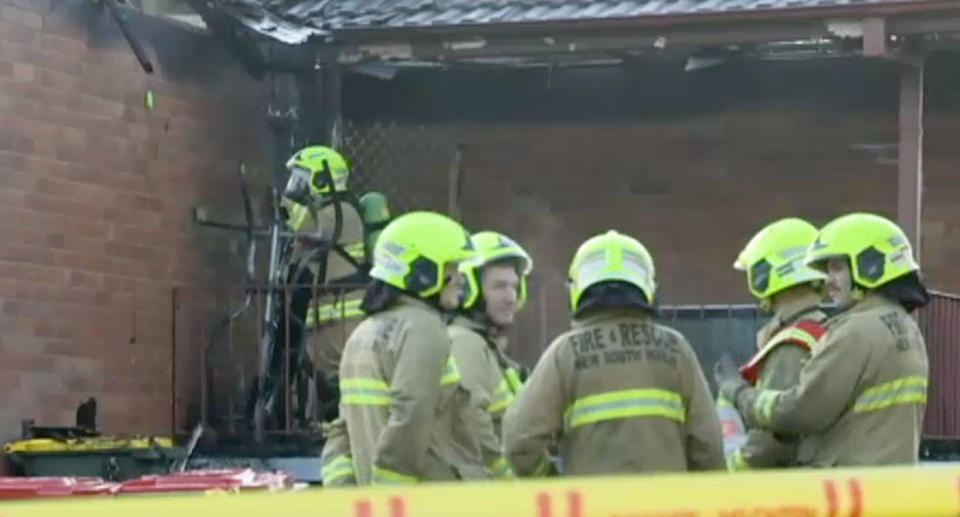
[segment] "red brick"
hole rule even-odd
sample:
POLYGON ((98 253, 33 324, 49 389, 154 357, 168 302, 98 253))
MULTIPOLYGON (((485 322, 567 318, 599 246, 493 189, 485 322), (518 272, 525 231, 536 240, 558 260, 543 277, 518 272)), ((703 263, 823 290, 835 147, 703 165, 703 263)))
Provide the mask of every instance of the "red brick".
POLYGON ((160 227, 163 219, 159 213, 140 210, 134 210, 112 206, 108 206, 103 209, 103 216, 104 220, 113 223, 142 226, 142 227, 156 229, 160 227))
POLYGON ((14 316, 23 316, 23 307, 21 302, 5 301, 2 305, 2 312, 7 315, 14 316))
POLYGON ((139 108, 137 112, 142 112, 144 121, 148 119, 146 110, 142 108, 144 100, 145 89, 140 82, 129 76, 121 81, 116 78, 104 73, 103 69, 94 66, 85 66, 81 74, 83 81, 83 91, 90 95, 101 99, 123 103, 127 109, 123 110, 125 116, 129 108, 139 108))
POLYGON ((113 264, 107 257, 100 253, 96 254, 78 252, 64 251, 57 254, 56 259, 56 263, 59 267, 97 273, 115 273, 113 264))
POLYGON ((3 311, 6 314, 12 316, 18 316, 31 318, 37 321, 43 321, 49 319, 55 315, 53 308, 50 303, 46 303, 42 300, 38 301, 13 301, 4 302, 3 311))
POLYGON ((0 20, 0 40, 7 41, 26 46, 33 46, 39 39, 39 32, 33 28, 6 20, 0 20))
POLYGON ((27 208, 40 212, 63 215, 70 218, 75 218, 99 220, 103 215, 104 210, 100 205, 87 203, 48 195, 31 193, 26 195, 24 203, 27 208))
POLYGON ((10 243, 0 243, 0 261, 17 262, 34 265, 54 265, 55 261, 55 256, 51 250, 27 246, 23 246, 10 243))
POLYGON ((58 224, 56 228, 62 228, 65 234, 75 237, 89 237, 93 238, 106 237, 109 231, 109 226, 103 222, 97 221, 87 221, 72 219, 65 219, 62 224, 58 224))
POLYGON ((16 308, 12 307, 7 307, 8 314, 15 315, 31 316, 27 309, 23 307, 23 302, 52 302, 57 300, 57 289, 54 285, 24 282, 17 280, 7 280, 0 285, 3 295, 12 304, 17 303, 16 308))
POLYGON ((123 211, 129 211, 140 210, 147 211, 152 209, 148 206, 143 201, 145 200, 154 198, 146 196, 135 191, 123 191, 121 192, 115 192, 114 198, 111 204, 111 206, 123 211))
POLYGON ((0 18, 8 21, 37 29, 41 29, 43 25, 41 15, 35 11, 26 9, 13 5, 4 5, 0 4, 0 18))
POLYGON ((6 368, 0 371, 0 389, 4 393, 10 394, 21 388, 22 384, 22 379, 25 374, 21 372, 6 368))
POLYGON ((108 307, 104 304, 94 303, 97 298, 105 295, 102 293, 95 294, 89 291, 85 292, 80 290, 73 290, 68 291, 77 295, 72 303, 64 303, 58 304, 57 308, 58 312, 62 313, 65 320, 70 321, 80 320, 85 321, 104 321, 116 316, 117 310, 123 311, 127 309, 127 306, 118 304, 113 307, 108 307))
POLYGON ((26 83, 32 83, 36 74, 35 73, 35 66, 21 63, 14 63, 12 76, 14 81, 26 83))
POLYGON ((13 370, 17 370, 25 372, 30 372, 31 376, 26 378, 31 380, 36 378, 37 374, 46 373, 52 373, 55 369, 53 364, 41 355, 28 355, 12 354, 5 351, 4 356, 5 363, 4 367, 13 370))
MULTIPOLYGON (((66 304, 61 312, 64 317, 64 321, 69 321, 68 314, 72 318, 76 317, 75 310, 99 311, 108 305, 109 299, 109 295, 96 287, 84 286, 86 287, 64 287, 56 291, 55 296, 56 302, 66 304)), ((89 273, 73 271, 74 274, 79 273, 88 274, 92 277, 96 277, 98 273, 89 273)), ((111 317, 108 313, 105 317, 111 317)))
POLYGON ((116 241, 108 241, 105 245, 105 250, 108 255, 147 262, 161 258, 166 252, 162 248, 139 245, 116 241))
POLYGON ((97 289, 102 288, 105 284, 105 279, 104 274, 90 273, 79 271, 69 271, 67 274, 67 282, 69 286, 76 288, 84 288, 97 289))
POLYGON ((54 0, 3 0, 3 2, 17 7, 26 10, 42 14, 43 15, 50 13, 54 10, 52 7, 54 0))
POLYGON ((131 278, 112 275, 104 275, 104 288, 110 292, 121 293, 132 292, 135 288, 135 280, 131 278))
MULTIPOLYGON (((124 137, 128 136, 128 131, 124 124, 106 119, 95 117, 71 107, 45 106, 40 106, 31 114, 38 120, 87 131, 94 131, 98 133, 124 137)), ((43 92, 35 92, 32 97, 44 97, 43 92)))
POLYGON ((66 384, 66 388, 73 393, 97 393, 103 389, 102 381, 97 377, 88 375, 84 375, 82 376, 78 376, 68 377, 66 384))
POLYGON ((82 62, 63 56, 42 51, 8 42, 0 41, 0 59, 13 62, 28 64, 35 67, 41 67, 60 72, 77 75, 81 74, 83 67, 82 62))
POLYGON ((0 78, 13 78, 13 63, 5 61, 0 61, 0 78))
POLYGON ((50 124, 51 121, 42 119, 52 107, 67 108, 66 94, 37 85, 14 81, 11 70, 11 79, 0 81, 3 92, 15 97, 18 102, 11 107, 10 111, 23 117, 27 120, 41 120, 50 124))
POLYGON ((38 400, 33 406, 38 408, 30 416, 38 422, 48 426, 68 426, 73 425, 75 418, 75 409, 63 409, 40 406, 38 400))
POLYGON ((78 108, 88 113, 115 119, 119 119, 123 117, 126 107, 123 102, 101 98, 97 96, 85 95, 82 99, 78 108))
POLYGON ((56 339, 67 339, 72 337, 65 324, 59 324, 54 321, 47 320, 38 322, 35 326, 34 334, 38 337, 56 339))
POLYGON ((41 132, 43 130, 32 123, 23 121, 11 116, 7 116, 5 122, 5 127, 0 133, 0 149, 21 154, 29 154, 35 151, 34 140, 41 137, 38 128, 41 132))
POLYGON ((27 194, 26 192, 18 189, 8 188, 0 188, 0 202, 7 205, 16 206, 22 204, 27 194))
POLYGON ((66 408, 79 406, 84 400, 80 395, 71 391, 64 392, 49 392, 41 394, 40 403, 49 407, 61 407, 66 408))
POLYGON ((56 249, 60 248, 64 248, 66 243, 66 238, 63 234, 51 233, 46 235, 46 244, 50 247, 56 249))
POLYGON ((36 191, 48 195, 91 203, 101 206, 110 202, 114 197, 114 191, 104 186, 98 185, 92 185, 79 182, 54 178, 41 178, 36 180, 36 191))
POLYGON ((12 63, 4 61, 0 61, 0 77, 7 77, 12 78, 13 76, 14 65, 12 63))
POLYGON ((52 34, 44 34, 41 39, 41 47, 43 51, 79 60, 85 59, 88 55, 87 43, 79 39, 52 34))
POLYGON ((54 268, 32 264, 22 264, 6 262, 0 262, 0 278, 15 278, 31 282, 40 283, 59 283, 63 281, 64 277, 64 273, 62 269, 54 268))

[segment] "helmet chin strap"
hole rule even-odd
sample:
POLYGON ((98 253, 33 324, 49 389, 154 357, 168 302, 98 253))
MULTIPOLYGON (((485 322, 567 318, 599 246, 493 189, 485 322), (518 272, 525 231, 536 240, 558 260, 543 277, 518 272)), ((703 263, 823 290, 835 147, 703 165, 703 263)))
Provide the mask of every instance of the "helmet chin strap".
POLYGON ((772 298, 768 296, 760 300, 760 308, 765 312, 770 314, 773 310, 773 303, 772 298))
POLYGON ((484 326, 487 331, 492 334, 498 335, 508 328, 497 325, 489 315, 486 310, 485 304, 480 304, 478 301, 478 305, 468 313, 468 317, 484 326))
POLYGON ((851 299, 857 301, 862 301, 866 294, 866 290, 855 284, 854 284, 851 290, 851 299))

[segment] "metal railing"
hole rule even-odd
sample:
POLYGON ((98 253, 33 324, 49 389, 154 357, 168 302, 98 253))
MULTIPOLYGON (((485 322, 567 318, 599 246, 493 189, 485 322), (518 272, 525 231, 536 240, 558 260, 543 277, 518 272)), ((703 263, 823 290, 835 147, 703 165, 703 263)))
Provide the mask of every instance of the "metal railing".
MULTIPOLYGON (((264 428, 265 434, 288 433, 306 429, 312 421, 322 420, 322 400, 318 400, 319 371, 326 365, 318 364, 317 348, 321 346, 315 332, 305 334, 308 305, 315 310, 313 320, 324 320, 317 308, 338 298, 330 287, 294 284, 283 284, 277 287, 258 285, 229 290, 179 287, 173 289, 174 317, 173 327, 174 351, 172 409, 174 430, 182 431, 197 423, 230 434, 253 432, 252 411, 253 398, 264 386, 267 370, 278 385, 274 399, 273 419, 264 428), (260 342, 268 329, 262 315, 270 297, 278 301, 282 309, 273 325, 274 340, 265 365, 260 359, 260 342), (253 295, 249 310, 236 319, 224 318, 233 305, 227 300, 243 298, 247 294, 253 295), (301 304, 299 312, 290 309, 301 304)), ((346 332, 335 332, 345 323, 336 319, 324 324, 325 334, 347 339, 346 332)), ((338 286, 336 292, 354 292, 363 286, 338 286)))
MULTIPOLYGON (((182 431, 199 422, 231 434, 249 431, 249 397, 261 377, 258 367, 258 344, 264 332, 262 313, 267 297, 272 294, 282 300, 286 315, 294 294, 299 288, 308 290, 315 306, 321 301, 323 288, 309 285, 283 285, 273 289, 263 286, 217 290, 179 287, 174 290, 174 321, 175 361, 172 374, 173 391, 172 418, 175 429, 182 431), (226 326, 217 327, 230 308, 249 291, 253 293, 253 301, 247 313, 226 326)), ((960 439, 960 384, 956 380, 956 371, 960 370, 960 296, 934 292, 933 303, 917 312, 917 319, 926 341, 931 366, 929 400, 924 433, 931 438, 960 439)), ((712 386, 712 365, 724 354, 729 354, 738 362, 746 361, 756 350, 756 332, 768 318, 755 304, 673 305, 660 307, 658 318, 660 322, 681 332, 691 344, 712 386)), ((295 329, 303 325, 300 318, 285 317, 278 323, 282 328, 276 345, 280 351, 278 378, 282 387, 275 424, 267 427, 267 433, 292 433, 309 425, 309 420, 321 417, 321 408, 317 403, 317 379, 308 375, 303 368, 316 370, 323 365, 314 364, 314 348, 319 344, 306 339, 297 345, 295 329), (304 382, 314 384, 306 389, 304 382)), ((527 354, 516 353, 530 367, 554 335, 547 334, 567 315, 554 314, 563 300, 540 300, 536 297, 525 317, 536 317, 538 324, 528 326, 537 330, 527 354)), ((338 322, 344 332, 335 333, 343 343, 348 336, 344 323, 338 322)))

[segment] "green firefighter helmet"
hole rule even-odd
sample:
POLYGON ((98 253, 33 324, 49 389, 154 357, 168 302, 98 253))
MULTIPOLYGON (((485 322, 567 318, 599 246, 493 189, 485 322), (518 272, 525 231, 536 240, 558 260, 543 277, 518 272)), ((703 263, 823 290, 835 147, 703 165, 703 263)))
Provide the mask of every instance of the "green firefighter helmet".
POLYGON ((358 201, 360 207, 362 220, 366 231, 365 246, 367 256, 372 256, 377 239, 390 220, 391 216, 387 197, 382 192, 371 191, 360 197, 358 201))
POLYGON ((383 193, 376 191, 370 191, 361 196, 358 200, 361 210, 363 220, 365 224, 373 226, 380 224, 385 224, 389 221, 390 217, 389 201, 383 193))
POLYGON ((482 272, 484 266, 491 263, 506 260, 515 260, 518 267, 517 273, 520 279, 518 286, 517 300, 519 308, 525 304, 527 297, 528 278, 533 268, 533 261, 526 251, 513 240, 505 235, 491 231, 482 231, 474 234, 471 238, 473 245, 477 252, 476 260, 461 262, 460 269, 465 278, 465 289, 461 306, 465 309, 470 309, 476 306, 481 294, 482 272))
POLYGON ((347 162, 342 155, 333 149, 325 146, 314 145, 306 147, 293 154, 286 164, 290 176, 284 192, 284 196, 301 203, 311 198, 337 191, 345 191, 350 174, 347 162))
POLYGON ((373 262, 370 276, 399 289, 423 298, 427 298, 440 292, 446 285, 444 271, 447 264, 455 264, 476 258, 476 253, 467 231, 456 221, 441 214, 424 211, 418 211, 401 215, 393 220, 386 226, 375 244, 373 262))
POLYGON ((828 259, 845 256, 849 262, 853 281, 858 285, 868 289, 876 288, 911 272, 918 271, 919 266, 914 257, 911 245, 903 230, 895 223, 879 215, 868 213, 852 213, 835 219, 822 228, 806 254, 806 264, 825 272, 828 259))
POLYGON ((653 306, 656 290, 654 259, 641 242, 629 236, 611 230, 603 234, 592 237, 583 243, 576 252, 569 269, 571 312, 576 312, 579 308, 584 292, 592 286, 606 282, 624 282, 638 288, 642 293, 647 303, 653 306))
POLYGON ((754 236, 740 253, 734 264, 734 268, 746 273, 748 290, 757 298, 763 301, 784 290, 802 284, 823 282, 827 276, 819 271, 806 266, 804 260, 807 249, 817 236, 818 231, 811 223, 799 218, 784 218, 769 224, 754 236))

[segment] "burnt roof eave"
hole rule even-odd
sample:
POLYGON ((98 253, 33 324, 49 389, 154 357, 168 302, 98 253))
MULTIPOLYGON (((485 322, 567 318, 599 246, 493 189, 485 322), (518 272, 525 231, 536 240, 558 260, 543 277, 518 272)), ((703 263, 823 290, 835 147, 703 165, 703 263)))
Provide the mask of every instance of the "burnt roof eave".
MULTIPOLYGON (((926 1, 905 1, 868 4, 766 9, 761 10, 713 12, 666 15, 655 15, 621 18, 550 20, 495 23, 486 24, 480 23, 420 26, 343 27, 329 30, 332 36, 329 42, 353 43, 365 41, 387 41, 429 39, 454 36, 476 36, 485 34, 510 35, 556 33, 618 29, 647 28, 715 23, 744 22, 756 23, 765 22, 772 24, 803 19, 855 18, 944 12, 953 11, 960 15, 960 0, 930 0, 926 1)), ((313 40, 323 46, 323 41, 313 40)))

